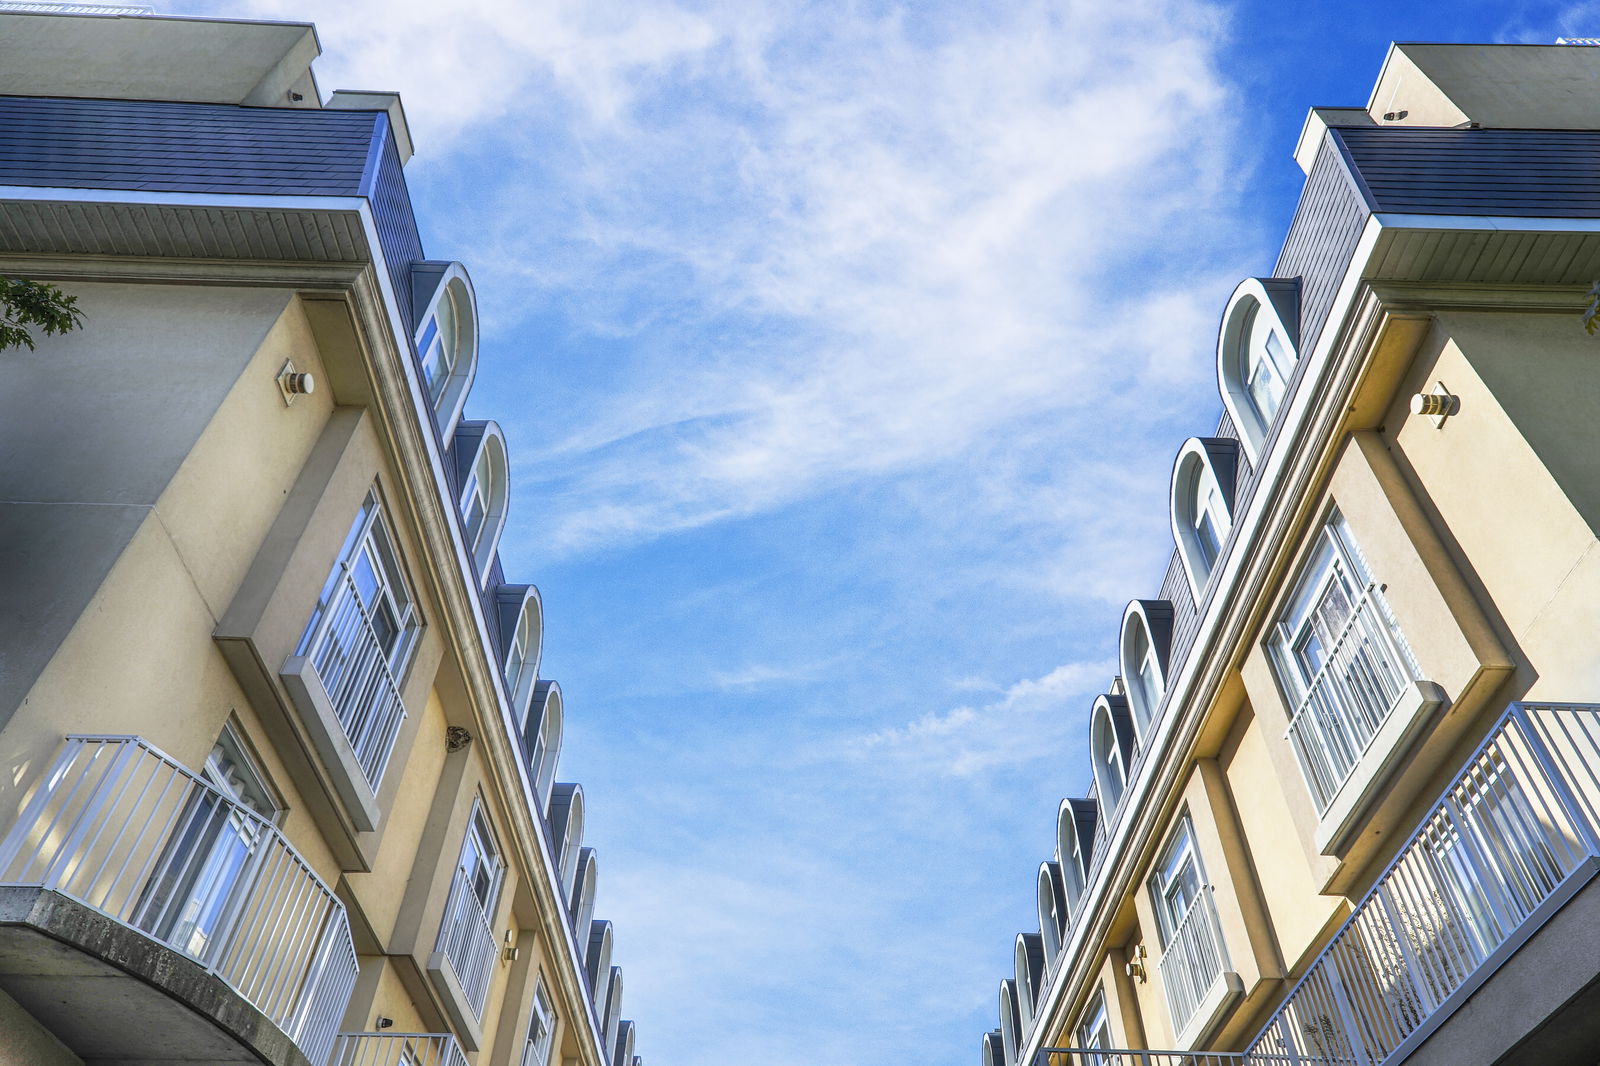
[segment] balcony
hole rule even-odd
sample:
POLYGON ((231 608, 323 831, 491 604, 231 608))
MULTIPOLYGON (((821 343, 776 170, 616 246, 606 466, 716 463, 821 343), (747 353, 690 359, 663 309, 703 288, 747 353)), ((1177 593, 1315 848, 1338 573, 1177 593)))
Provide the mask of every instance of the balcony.
POLYGON ((380 821, 376 794, 406 714, 390 659, 393 648, 406 646, 395 631, 381 632, 349 567, 342 564, 333 579, 339 584, 332 594, 332 608, 325 612, 305 641, 304 654, 291 656, 280 673, 295 703, 301 708, 306 726, 325 764, 334 769, 333 782, 358 829, 371 832, 380 821))
POLYGON ((1215 907, 1213 886, 1203 885, 1176 925, 1159 964, 1170 1015, 1180 1043, 1193 1043, 1242 992, 1242 984, 1238 975, 1228 970, 1215 907))
MULTIPOLYGON (((1593 986, 1600 933, 1600 887, 1585 892, 1600 871, 1600 706, 1513 704, 1503 716, 1267 1024, 1243 1052, 1070 1048, 1040 1048, 1033 1066, 1392 1066, 1404 1062, 1590 1062, 1600 1027, 1600 992, 1593 986), (1447 1028, 1470 997, 1476 1004, 1457 1033, 1447 1028), (1498 999, 1490 979, 1503 970, 1508 975, 1498 999)), ((1160 965, 1170 1007, 1179 1026, 1206 972, 1214 969, 1214 924, 1198 923, 1191 947, 1182 934, 1205 895, 1199 896, 1160 965)))
POLYGON ((385 1033, 341 1033, 334 1040, 328 1066, 467 1066, 467 1059, 453 1037, 447 1034, 385 1033))
POLYGON ((1254 1053, 1285 1054, 1370 1066, 1402 1059, 1417 1047, 1593 876, 1600 864, 1600 710, 1590 706, 1513 704, 1297 986, 1249 1050, 1254 1053))
POLYGON ((356 978, 357 962, 344 908, 324 883, 275 826, 137 737, 71 737, 0 846, 0 931, 5 939, 0 985, 82 1057, 164 1060, 202 1048, 216 1061, 325 1062, 356 978), (129 1019, 126 1027, 106 1024, 118 1016, 129 1019))
POLYGON ((481 1020, 498 951, 489 919, 485 914, 465 870, 458 869, 452 883, 435 949, 428 962, 429 976, 443 997, 447 1011, 469 1050, 477 1050, 481 1043, 481 1020))
POLYGON ((1355 599, 1346 618, 1327 646, 1320 666, 1305 687, 1305 693, 1293 711, 1287 735, 1319 815, 1318 846, 1329 854, 1348 842, 1361 819, 1381 793, 1389 769, 1404 757, 1444 698, 1436 685, 1419 679, 1420 671, 1389 613, 1379 586, 1369 583, 1355 599))

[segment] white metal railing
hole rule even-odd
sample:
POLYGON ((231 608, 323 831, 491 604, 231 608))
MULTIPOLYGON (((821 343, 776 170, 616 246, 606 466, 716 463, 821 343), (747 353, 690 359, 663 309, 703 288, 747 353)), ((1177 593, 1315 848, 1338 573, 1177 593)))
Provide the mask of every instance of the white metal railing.
POLYGON ((452 1035, 425 1033, 340 1033, 334 1041, 327 1066, 467 1066, 465 1055, 452 1035))
POLYGON ((1210 987, 1226 969, 1226 962, 1215 910, 1212 885, 1203 885, 1178 922, 1165 949, 1159 964, 1169 1009, 1175 1030, 1181 1030, 1191 1020, 1210 987))
POLYGON ((1416 672, 1409 650, 1398 636, 1377 586, 1369 584, 1357 599, 1291 719, 1288 735, 1319 812, 1326 811, 1416 672))
POLYGON ((1565 897, 1600 868, 1600 706, 1513 704, 1400 852, 1289 995, 1287 1000, 1252 1044, 1249 1051, 1362 1066, 1377 1066, 1401 1049, 1415 1048, 1496 968, 1495 954, 1515 949, 1565 897))
POLYGON ((1182 1051, 1134 1049, 1060 1048, 1040 1048, 1034 1059, 1034 1066, 1340 1066, 1327 1060, 1231 1052, 1182 1051))
POLYGON ((307 653, 324 685, 339 721, 356 754, 368 782, 376 791, 406 714, 400 695, 400 687, 389 662, 389 651, 379 637, 347 564, 341 563, 338 591, 332 609, 327 611, 310 637, 307 653))
POLYGON ((465 870, 459 867, 453 879, 436 947, 449 961, 464 992, 478 1017, 482 1017, 497 951, 491 925, 480 904, 465 870))
POLYGON ((354 985, 358 965, 344 908, 328 887, 276 827, 138 737, 72 737, 0 846, 0 884, 34 886, 57 891, 198 961, 283 1029, 313 1063, 324 1061, 354 985))

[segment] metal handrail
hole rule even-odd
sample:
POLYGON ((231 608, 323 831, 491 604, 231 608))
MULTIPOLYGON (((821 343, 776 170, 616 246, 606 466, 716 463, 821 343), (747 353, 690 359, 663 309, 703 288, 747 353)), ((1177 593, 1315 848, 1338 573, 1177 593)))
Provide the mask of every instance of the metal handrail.
POLYGON ((1292 715, 1287 734, 1320 814, 1326 811, 1395 706, 1407 683, 1418 675, 1411 654, 1393 626, 1378 586, 1370 582, 1355 599, 1349 614, 1292 715))
POLYGON ((1213 885, 1203 885, 1175 926, 1159 964, 1170 1013, 1175 1029, 1180 1030, 1190 1021, 1209 988, 1227 968, 1213 898, 1213 885))
POLYGON ((1104 1049, 1068 1047, 1048 1047, 1039 1049, 1034 1058, 1034 1066, 1352 1066, 1348 1063, 1336 1060, 1245 1052, 1219 1052, 1186 1050, 1104 1049))
POLYGON ((314 1063, 325 1059, 357 977, 357 961, 345 910, 333 892, 271 822, 138 737, 70 736, 52 767, 0 845, 0 883, 54 890, 199 962, 277 1024, 314 1063))
POLYGON ((397 1033, 385 1031, 380 1033, 360 1032, 339 1033, 334 1041, 327 1066, 468 1066, 466 1056, 452 1035, 435 1033, 397 1033))
POLYGON ((449 961, 477 1017, 482 1018, 494 962, 497 952, 491 925, 478 900, 465 869, 458 867, 452 883, 436 947, 449 961))
POLYGON ((1558 894, 1595 873, 1600 856, 1600 706, 1512 704, 1435 805, 1248 1048, 1250 1052, 1336 1060, 1358 1066, 1375 1066, 1426 1038, 1491 971, 1491 957, 1531 934, 1558 894))
POLYGON ((406 713, 400 694, 400 685, 347 563, 340 563, 339 590, 308 642, 308 655, 324 685, 338 719, 357 756, 368 783, 377 790, 406 713))

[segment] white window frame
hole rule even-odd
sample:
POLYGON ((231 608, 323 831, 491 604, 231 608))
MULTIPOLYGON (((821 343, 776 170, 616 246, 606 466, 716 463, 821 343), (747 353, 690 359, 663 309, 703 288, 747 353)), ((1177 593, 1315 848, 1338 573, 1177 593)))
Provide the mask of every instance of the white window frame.
MULTIPOLYGON (((1103 1051, 1112 1048, 1112 1037, 1109 1026, 1109 1017, 1106 1007, 1103 989, 1098 989, 1084 1013, 1075 1033, 1076 1046, 1087 1051, 1103 1051)), ((1100 1056, 1094 1056, 1093 1066, 1107 1066, 1109 1060, 1105 1063, 1100 1062, 1100 1056)))
POLYGON ((344 737, 348 741, 373 794, 378 789, 406 714, 399 692, 422 628, 422 620, 405 576, 405 565, 389 528, 380 494, 375 486, 364 497, 329 575, 320 592, 295 653, 311 661, 344 737), (374 646, 381 655, 367 653, 374 646))
POLYGON ((1171 517, 1173 534, 1194 601, 1198 605, 1203 601, 1206 588, 1226 548, 1232 528, 1232 516, 1229 503, 1214 470, 1210 453, 1201 439, 1191 438, 1180 451, 1174 467, 1172 482, 1171 517), (1205 536, 1209 526, 1210 537, 1205 536))
POLYGON ((1320 816, 1326 815, 1357 772, 1367 751, 1396 710, 1410 685, 1422 676, 1408 647, 1340 512, 1335 507, 1323 520, 1287 599, 1265 641, 1267 656, 1289 711, 1288 736, 1302 774, 1320 816))
POLYGON ((1239 439, 1251 464, 1259 464, 1268 434, 1289 399, 1289 386, 1300 356, 1292 339, 1294 334, 1278 313, 1278 304, 1266 285, 1283 285, 1286 279, 1247 278, 1235 289, 1224 311, 1218 339, 1217 360, 1218 385, 1226 411, 1238 431, 1239 439), (1266 373, 1276 387, 1252 388, 1256 373, 1266 373))
POLYGON ((1181 815, 1176 829, 1152 871, 1149 883, 1152 903, 1157 917, 1158 933, 1164 950, 1170 946, 1172 936, 1191 908, 1199 904, 1207 884, 1203 866, 1194 841, 1191 817, 1186 812, 1181 815), (1183 888, 1186 881, 1190 894, 1180 908, 1175 902, 1175 890, 1183 888))
POLYGON ((555 1041, 557 1018, 541 975, 536 981, 525 1048, 521 1066, 551 1066, 556 1048, 555 1041))

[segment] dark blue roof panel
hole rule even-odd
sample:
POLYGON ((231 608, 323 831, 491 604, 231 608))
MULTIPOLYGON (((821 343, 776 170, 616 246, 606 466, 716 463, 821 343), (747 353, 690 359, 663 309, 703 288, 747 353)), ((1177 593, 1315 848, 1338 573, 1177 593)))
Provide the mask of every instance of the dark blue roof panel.
POLYGON ((1338 127, 1330 130, 1374 212, 1515 217, 1600 218, 1600 131, 1366 127, 1338 127))
POLYGON ((363 193, 363 179, 376 142, 386 131, 381 111, 249 108, 230 105, 0 96, 0 185, 281 195, 357 195, 363 193))

